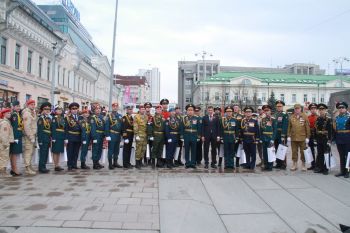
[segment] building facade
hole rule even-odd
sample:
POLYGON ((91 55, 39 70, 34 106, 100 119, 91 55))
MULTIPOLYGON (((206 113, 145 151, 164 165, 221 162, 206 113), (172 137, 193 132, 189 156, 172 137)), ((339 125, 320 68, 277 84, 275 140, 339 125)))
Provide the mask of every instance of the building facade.
POLYGON ((148 70, 144 69, 139 69, 139 74, 137 75, 146 77, 147 81, 149 85, 150 90, 150 94, 149 98, 146 99, 153 102, 159 101, 160 97, 160 79, 161 75, 159 69, 155 67, 153 68, 148 70))

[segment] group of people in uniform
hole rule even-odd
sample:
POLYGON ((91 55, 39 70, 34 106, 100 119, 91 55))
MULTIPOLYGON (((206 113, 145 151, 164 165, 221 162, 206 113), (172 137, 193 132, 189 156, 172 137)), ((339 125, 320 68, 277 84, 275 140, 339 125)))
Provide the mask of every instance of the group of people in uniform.
POLYGON ((104 144, 107 144, 108 169, 122 168, 129 169, 134 167, 130 162, 135 140, 135 168, 140 169, 144 166, 155 168, 171 168, 181 166, 188 168, 195 168, 202 163, 204 156, 204 169, 221 167, 224 160, 224 169, 234 169, 240 167, 252 171, 260 165, 263 171, 270 171, 274 169, 287 169, 286 160, 276 160, 275 166, 268 159, 268 149, 273 147, 277 150, 280 145, 291 145, 293 163, 290 170, 294 171, 298 169, 299 152, 302 171, 313 170, 317 173, 329 174, 324 161, 324 154, 329 152, 332 141, 336 142, 340 160, 340 173, 335 176, 349 177, 347 158, 350 151, 350 116, 347 110, 348 106, 345 102, 337 102, 338 115, 332 120, 327 113, 327 105, 313 103, 308 106, 309 115, 303 112, 300 104, 294 104, 294 112, 290 115, 283 111, 285 104, 281 99, 275 103, 276 112, 272 113, 272 106, 263 105, 259 116, 255 116, 253 107, 245 107, 241 113, 238 105, 226 106, 223 113, 221 108, 210 106, 206 108, 206 114, 202 117, 200 107, 189 104, 185 107, 186 112, 184 115, 179 107, 168 109, 169 100, 162 99, 159 105, 155 106, 155 115, 151 114, 152 104, 148 102, 138 106, 138 114, 133 114, 133 106, 127 107, 124 117, 118 112, 119 104, 113 102, 111 112, 102 113, 100 104, 93 105, 91 111, 87 109, 79 111, 80 105, 74 102, 69 105, 69 112, 65 114, 60 106, 52 107, 49 101, 40 105, 40 114, 36 113, 35 100, 26 101, 26 108, 21 110, 19 101, 12 102, 12 109, 6 108, 1 111, 0 130, 0 167, 2 176, 20 176, 21 174, 16 166, 18 155, 23 154, 25 173, 34 176, 36 172, 32 165, 32 158, 35 147, 39 145, 39 154, 38 173, 48 173, 47 165, 49 153, 51 151, 55 172, 64 170, 60 165, 60 157, 66 150, 68 171, 78 169, 78 158, 80 157, 80 169, 91 169, 86 163, 88 151, 91 147, 93 164, 92 168, 98 170, 104 167, 100 162, 104 144), (310 146, 315 160, 308 169, 306 168, 303 150, 310 146), (237 155, 239 147, 244 150, 246 162, 242 163, 237 155), (11 173, 7 174, 6 169, 9 159, 11 163, 11 173), (119 152, 122 151, 122 164, 118 164, 119 152), (258 153, 262 163, 257 165, 255 160, 258 153), (184 154, 185 165, 183 164, 181 154, 184 154), (217 161, 218 154, 224 155, 217 161))

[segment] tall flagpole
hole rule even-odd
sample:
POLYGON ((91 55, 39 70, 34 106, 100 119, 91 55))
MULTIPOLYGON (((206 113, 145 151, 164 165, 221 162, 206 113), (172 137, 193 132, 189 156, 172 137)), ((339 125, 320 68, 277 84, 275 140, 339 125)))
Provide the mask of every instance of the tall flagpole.
POLYGON ((113 84, 114 78, 114 73, 115 55, 116 38, 117 20, 118 4, 118 0, 116 0, 115 11, 114 25, 113 42, 112 54, 111 63, 111 70, 110 85, 109 102, 109 111, 111 111, 112 107, 112 102, 113 92, 114 82, 113 84))

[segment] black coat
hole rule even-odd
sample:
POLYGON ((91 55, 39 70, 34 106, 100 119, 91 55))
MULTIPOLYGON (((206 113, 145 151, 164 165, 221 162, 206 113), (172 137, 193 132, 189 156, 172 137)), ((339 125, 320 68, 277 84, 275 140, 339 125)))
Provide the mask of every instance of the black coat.
POLYGON ((203 138, 204 136, 206 141, 210 139, 212 137, 216 139, 219 135, 220 137, 219 130, 219 117, 214 114, 212 119, 210 122, 209 115, 205 115, 202 119, 202 135, 201 135, 203 138))

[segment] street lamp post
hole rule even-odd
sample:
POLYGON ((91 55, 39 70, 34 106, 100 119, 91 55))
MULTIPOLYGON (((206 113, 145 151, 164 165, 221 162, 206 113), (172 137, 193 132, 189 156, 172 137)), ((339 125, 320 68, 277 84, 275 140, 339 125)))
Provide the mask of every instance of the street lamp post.
MULTIPOLYGON (((199 53, 195 53, 195 56, 201 56, 203 61, 203 80, 206 80, 206 61, 205 59, 207 55, 212 56, 213 56, 210 52, 208 55, 208 52, 203 50, 203 51, 199 53)), ((203 101, 203 89, 201 89, 201 101, 203 101)))
POLYGON ((113 90, 114 82, 113 84, 114 78, 114 72, 115 56, 115 52, 116 38, 117 20, 118 4, 118 0, 116 0, 115 11, 114 25, 113 40, 112 54, 111 65, 110 85, 109 102, 109 108, 110 112, 112 108, 112 102, 113 90))
POLYGON ((341 81, 341 87, 343 87, 343 62, 349 62, 350 60, 349 58, 345 57, 339 57, 334 59, 333 58, 333 62, 336 64, 340 64, 341 81))
POLYGON ((52 106, 55 106, 55 98, 56 80, 56 75, 55 77, 56 71, 56 62, 57 58, 60 54, 63 49, 67 43, 67 41, 66 40, 62 40, 62 44, 61 42, 57 51, 56 53, 56 51, 58 44, 57 42, 53 43, 52 42, 53 54, 53 65, 52 72, 51 89, 51 94, 50 92, 51 98, 51 102, 52 106))

